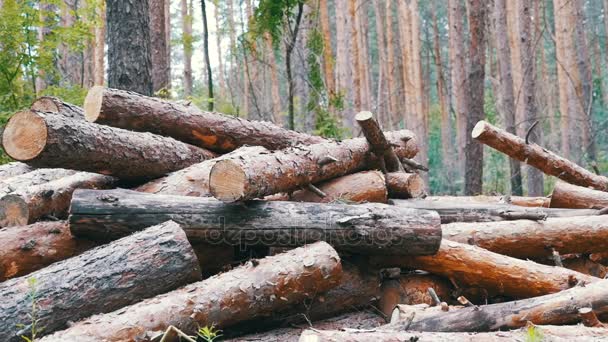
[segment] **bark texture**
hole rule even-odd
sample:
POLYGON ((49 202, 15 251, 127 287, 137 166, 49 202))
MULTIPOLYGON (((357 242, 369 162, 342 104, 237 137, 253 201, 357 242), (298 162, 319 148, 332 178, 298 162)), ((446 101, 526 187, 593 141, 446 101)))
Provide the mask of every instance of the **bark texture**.
POLYGON ((3 181, 13 177, 22 175, 33 171, 33 168, 24 163, 18 162, 13 162, 0 166, 0 181, 3 181))
POLYGON ((525 140, 496 127, 484 121, 480 121, 473 130, 472 135, 474 139, 495 149, 507 155, 512 158, 519 160, 539 169, 548 175, 554 176, 572 184, 592 188, 603 191, 608 191, 608 178, 603 176, 597 175, 568 160, 557 155, 533 143, 526 144, 525 140))
POLYGON ((150 29, 149 0, 134 0, 130 1, 116 0, 106 0, 107 18, 108 68, 108 85, 113 88, 128 90, 149 96, 153 94, 150 29))
POLYGON ((94 243, 86 240, 72 238, 67 222, 63 221, 55 222, 40 222, 27 226, 11 227, 0 229, 0 240, 4 246, 0 251, 0 282, 10 278, 19 277, 47 266, 55 262, 63 260, 79 254, 84 251, 93 247, 94 243))
POLYGON ((290 306, 333 288, 339 283, 342 273, 340 258, 334 249, 326 243, 322 242, 295 249, 282 254, 261 259, 257 265, 249 263, 233 270, 136 304, 108 314, 95 316, 74 325, 66 330, 47 337, 42 341, 79 341, 83 342, 104 340, 113 341, 135 340, 147 331, 165 330, 170 324, 191 335, 200 327, 214 324, 221 329, 255 317, 269 316, 276 311, 290 306))
POLYGON ((389 143, 378 123, 371 112, 361 112, 354 117, 360 126, 365 137, 371 146, 372 151, 383 163, 383 171, 390 172, 403 172, 404 168, 392 147, 389 143))
POLYGON ((56 168, 54 169, 37 169, 18 175, 8 178, 4 180, 0 180, 0 198, 16 191, 20 191, 27 190, 28 188, 40 185, 66 177, 76 174, 78 171, 56 168))
POLYGON ((106 189, 113 188, 116 182, 115 178, 87 172, 80 172, 45 183, 38 185, 17 189, 9 194, 0 198, 0 227, 31 224, 43 218, 48 217, 64 219, 67 218, 67 214, 73 192, 77 189, 106 189))
POLYGON ((75 119, 84 120, 84 111, 81 107, 68 103, 67 103, 56 97, 50 96, 43 96, 35 100, 29 108, 34 111, 56 113, 54 114, 59 114, 75 119))
MULTIPOLYGON (((210 190, 214 197, 226 202, 233 202, 247 200, 283 192, 288 192, 309 184, 317 183, 347 174, 372 168, 377 161, 366 139, 362 138, 358 138, 335 142, 330 142, 292 148, 251 157, 234 158, 218 162, 212 169, 210 175, 210 190)), ((398 156, 404 158, 411 158, 417 153, 418 149, 412 133, 408 131, 400 131, 386 134, 393 145, 398 156)))
POLYGON ((37 167, 65 167, 115 176, 125 180, 139 180, 159 177, 215 156, 212 152, 168 138, 98 125, 78 120, 67 120, 64 116, 53 114, 43 114, 25 111, 14 115, 8 123, 3 136, 3 144, 8 154, 15 159, 25 161, 30 165, 37 167))
POLYGON ((482 204, 453 201, 442 201, 420 200, 411 199, 409 200, 390 200, 394 205, 407 208, 429 210, 437 211, 440 215, 442 224, 457 222, 480 222, 509 221, 526 219, 537 220, 542 220, 552 217, 564 217, 595 216, 600 214, 600 210, 590 209, 586 210, 576 209, 536 208, 529 208, 507 204, 482 204))
POLYGON ((442 276, 453 279, 460 287, 477 287, 486 289, 490 296, 495 294, 504 295, 520 298, 527 298, 562 291, 576 285, 579 280, 589 284, 600 279, 559 267, 553 267, 517 259, 491 252, 481 248, 451 241, 443 240, 439 250, 434 256, 402 257, 374 257, 371 261, 374 266, 383 267, 403 267, 411 269, 421 269, 442 276))
POLYGON ((602 191, 591 189, 586 187, 582 187, 563 182, 558 181, 555 185, 553 192, 552 191, 550 206, 553 208, 577 208, 582 209, 587 208, 602 209, 608 207, 608 193, 602 191))
POLYGON ((478 246, 497 253, 523 259, 531 259, 551 256, 553 248, 561 254, 602 252, 608 249, 608 222, 604 216, 592 216, 594 217, 564 218, 550 218, 545 221, 538 221, 522 220, 506 222, 466 223, 453 223, 442 226, 443 235, 446 239, 478 246))
POLYGON ((430 332, 409 332, 394 330, 373 329, 357 330, 352 329, 338 330, 304 330, 298 342, 366 342, 370 341, 385 342, 406 341, 429 342, 476 342, 480 341, 493 342, 525 341, 529 338, 531 329, 553 342, 574 342, 603 341, 608 329, 604 328, 589 328, 582 326, 536 326, 512 331, 504 331, 492 333, 452 333, 430 332))
POLYGON ((323 138, 288 130, 279 127, 269 122, 251 121, 218 113, 202 111, 193 106, 187 106, 155 98, 143 96, 135 93, 100 87, 94 87, 89 92, 85 101, 85 114, 88 121, 131 130, 149 132, 171 137, 184 142, 222 153, 229 152, 243 145, 262 146, 272 150, 280 149, 299 144, 312 144, 327 141, 323 138))
POLYGON ((62 261, 35 272, 26 277, 11 279, 0 284, 0 299, 3 304, 0 309, 0 318, 3 323, 0 327, 0 338, 4 341, 21 341, 21 334, 27 334, 31 320, 28 316, 31 312, 31 286, 28 279, 36 278, 36 291, 38 326, 44 328, 41 334, 48 334, 66 327, 68 321, 77 321, 97 313, 109 312, 200 279, 200 271, 196 257, 185 235, 179 226, 171 221, 107 245, 96 248, 73 258, 62 261), (23 332, 15 328, 18 324, 27 324, 23 332))
POLYGON ((169 48, 167 38, 167 20, 165 10, 166 5, 165 2, 170 0, 149 0, 150 26, 150 44, 152 69, 151 70, 153 89, 153 93, 157 93, 158 91, 163 89, 168 90, 170 81, 170 56, 167 52, 169 48))
POLYGON ((219 243, 275 246, 296 246, 315 241, 328 241, 338 248, 366 253, 411 255, 432 254, 437 250, 441 239, 441 230, 438 215, 432 212, 403 209, 381 204, 366 204, 358 205, 255 201, 242 204, 227 205, 214 199, 145 194, 123 190, 110 190, 104 191, 82 190, 74 194, 70 211, 70 226, 74 235, 103 241, 112 240, 156 223, 173 220, 182 225, 191 240, 219 243))
POLYGON ((422 197, 426 194, 424 181, 420 175, 413 173, 394 172, 386 175, 386 182, 389 195, 390 198, 398 198, 405 199, 422 197))

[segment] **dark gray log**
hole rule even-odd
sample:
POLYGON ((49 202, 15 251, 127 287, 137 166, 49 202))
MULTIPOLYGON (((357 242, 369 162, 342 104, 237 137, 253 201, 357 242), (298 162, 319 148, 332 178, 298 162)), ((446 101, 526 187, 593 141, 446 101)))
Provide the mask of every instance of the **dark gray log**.
POLYGON ((182 225, 191 240, 212 243, 259 245, 278 247, 298 246, 315 241, 328 241, 339 249, 371 254, 400 255, 427 255, 436 253, 441 240, 441 229, 438 216, 435 212, 415 210, 373 203, 359 205, 254 201, 241 204, 225 204, 214 199, 163 195, 155 195, 125 190, 109 190, 105 191, 79 190, 73 194, 69 220, 72 232, 76 236, 89 238, 98 241, 107 241, 126 235, 150 225, 172 219, 182 225))

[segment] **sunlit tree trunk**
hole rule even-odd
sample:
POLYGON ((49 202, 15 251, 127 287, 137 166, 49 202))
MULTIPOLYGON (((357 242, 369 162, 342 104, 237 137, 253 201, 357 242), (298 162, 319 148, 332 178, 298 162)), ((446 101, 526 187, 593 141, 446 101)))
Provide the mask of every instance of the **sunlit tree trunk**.
POLYGON ((514 90, 515 116, 515 124, 516 132, 520 135, 525 134, 525 127, 524 123, 525 119, 524 110, 524 104, 523 97, 525 96, 522 91, 522 84, 523 76, 521 64, 521 46, 519 34, 519 17, 517 0, 506 0, 507 35, 509 40, 509 45, 511 60, 511 65, 514 90))
POLYGON ((454 101, 454 109, 456 113, 456 120, 457 152, 460 163, 459 171, 462 173, 464 167, 466 138, 467 137, 466 124, 467 111, 468 107, 467 102, 468 96, 467 94, 466 61, 464 41, 463 16, 463 9, 459 0, 448 0, 449 10, 449 47, 452 89, 454 101))
POLYGON ((105 54, 105 45, 106 23, 106 15, 105 0, 101 0, 99 8, 96 8, 97 23, 94 29, 94 70, 93 81, 94 85, 104 85, 105 77, 105 64, 104 60, 105 54))
POLYGON ((428 166, 428 137, 427 110, 425 110, 424 81, 422 70, 422 66, 421 53, 422 53, 421 42, 422 37, 420 27, 420 18, 419 13, 418 0, 411 0, 408 7, 411 45, 410 55, 412 83, 412 117, 416 134, 420 143, 420 152, 418 156, 419 161, 428 166))
POLYGON ((331 41, 331 28, 327 4, 327 0, 319 0, 319 8, 320 24, 322 32, 324 45, 323 54, 323 66, 325 82, 328 93, 331 96, 335 95, 334 59, 333 57, 331 41))
POLYGON ((395 62, 395 54, 393 26, 393 9, 392 5, 393 1, 386 1, 385 3, 386 31, 385 29, 386 37, 386 59, 387 64, 386 68, 387 72, 388 111, 390 120, 390 125, 391 129, 395 129, 400 120, 399 117, 400 107, 398 99, 397 101, 398 84, 395 76, 398 72, 398 68, 395 62))
POLYGON ((413 74, 411 56, 412 43, 411 30, 411 18, 409 9, 407 3, 404 1, 398 1, 398 21, 402 70, 401 78, 403 87, 402 91, 402 95, 404 98, 404 108, 402 114, 401 113, 406 128, 415 129, 416 122, 414 120, 414 107, 413 74))
POLYGON ((359 46, 359 37, 360 31, 358 26, 357 13, 357 0, 348 0, 348 7, 350 18, 350 24, 351 32, 350 36, 352 51, 352 61, 351 70, 353 77, 353 81, 352 86, 354 90, 354 107, 355 111, 361 111, 361 76, 359 46))
POLYGON ((376 99, 376 104, 379 121, 384 129, 390 129, 391 123, 388 107, 389 107, 389 94, 387 80, 388 76, 387 61, 387 49, 384 30, 386 14, 383 9, 379 0, 373 0, 376 25, 376 39, 378 55, 378 73, 376 99))
POLYGON ((166 34, 165 2, 170 0, 156 0, 154 1, 150 1, 150 34, 151 42, 152 64, 152 74, 153 90, 155 94, 162 89, 168 89, 168 84, 170 83, 169 68, 170 60, 168 60, 166 34))
POLYGON ((361 80, 360 94, 361 98, 361 110, 371 110, 371 98, 370 71, 371 67, 369 57, 368 45, 369 29, 368 11, 369 7, 368 0, 358 0, 357 4, 356 13, 358 32, 359 61, 359 65, 361 80))
POLYGON ((349 13, 350 0, 335 1, 336 9, 336 41, 337 45, 336 62, 336 92, 340 93, 343 98, 344 108, 342 112, 342 121, 346 129, 354 130, 354 110, 351 105, 354 101, 353 76, 351 69, 354 54, 351 54, 351 17, 349 13))
POLYGON ((192 33, 192 3, 187 0, 181 0, 182 33, 184 57, 183 60, 184 65, 183 78, 183 82, 184 96, 188 97, 192 95, 193 80, 192 71, 192 54, 193 50, 192 43, 193 38, 192 33))

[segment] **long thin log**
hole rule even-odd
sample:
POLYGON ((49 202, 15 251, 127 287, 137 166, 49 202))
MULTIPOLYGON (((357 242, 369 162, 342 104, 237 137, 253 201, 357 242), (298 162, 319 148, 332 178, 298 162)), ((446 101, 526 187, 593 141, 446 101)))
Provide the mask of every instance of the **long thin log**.
POLYGON ((158 194, 205 197, 210 197, 211 195, 209 188, 209 174, 212 167, 217 162, 224 159, 246 155, 255 155, 263 153, 267 153, 268 150, 261 146, 245 146, 219 157, 195 164, 184 169, 173 172, 166 176, 149 182, 135 189, 138 191, 158 194))
POLYGON ((68 217, 68 209, 71 201, 72 193, 77 189, 108 189, 114 187, 116 180, 114 177, 86 172, 80 172, 46 183, 35 186, 20 188, 7 195, 0 198, 0 227, 31 224, 45 217, 64 219, 68 217))
POLYGON ((45 328, 38 332, 43 335, 65 328, 69 321, 76 321, 97 313, 109 312, 200 279, 200 270, 195 255, 184 233, 178 225, 172 222, 168 222, 107 245, 99 247, 72 258, 59 262, 23 277, 11 279, 0 284, 0 341, 21 341, 21 335, 28 334, 32 320, 32 296, 36 303, 35 316, 37 326, 45 328), (18 324, 25 324, 24 329, 18 329, 18 324), (31 279, 36 279, 33 286, 31 279))
POLYGON ((457 222, 482 222, 509 221, 526 219, 535 220, 544 220, 548 218, 590 216, 595 216, 600 214, 600 210, 590 209, 585 210, 579 209, 535 208, 529 208, 508 204, 480 204, 446 200, 444 201, 430 201, 419 199, 410 199, 408 200, 391 200, 390 202, 397 206, 415 209, 430 210, 437 211, 440 215, 442 224, 457 222))
MULTIPOLYGON (((291 148, 262 155, 223 160, 215 164, 211 170, 210 177, 210 190, 214 197, 226 202, 243 201, 282 192, 289 192, 310 184, 314 184, 340 176, 368 169, 373 169, 378 160, 373 154, 370 146, 364 138, 357 138, 338 142, 332 142, 291 148)), ((412 133, 408 131, 399 131, 386 134, 389 140, 395 147, 395 151, 398 155, 412 157, 417 153, 418 149, 412 133)))
POLYGON ((82 108, 72 104, 67 103, 56 97, 50 96, 45 96, 37 98, 30 107, 31 110, 35 111, 52 113, 59 114, 75 119, 81 120, 85 120, 84 111, 82 108))
POLYGON ((429 256, 405 257, 372 257, 370 261, 375 267, 401 267, 411 269, 421 269, 453 280, 461 287, 477 287, 485 289, 491 297, 497 294, 521 298, 533 297, 568 289, 580 282, 590 283, 600 279, 577 272, 563 268, 544 265, 529 261, 517 259, 488 251, 481 248, 447 240, 443 240, 440 249, 435 255, 429 256))
POLYGON ((100 241, 112 240, 157 223, 172 220, 180 223, 191 240, 217 244, 224 243, 235 245, 243 244, 282 247, 298 246, 315 241, 328 241, 338 248, 363 253, 381 254, 424 255, 435 253, 441 240, 441 229, 438 216, 435 212, 404 209, 388 205, 372 203, 359 205, 254 201, 243 204, 226 204, 211 198, 159 195, 155 195, 124 190, 79 190, 74 193, 71 205, 69 221, 73 235, 100 241))
POLYGON ((474 128, 472 132, 472 137, 478 141, 491 147, 507 155, 512 158, 528 164, 542 171, 548 175, 554 176, 563 180, 569 183, 585 187, 589 187, 603 191, 608 191, 608 178, 603 176, 598 175, 585 169, 571 161, 557 155, 536 144, 526 144, 525 140, 507 132, 484 121, 480 121, 474 128))
POLYGON ((88 121, 97 123, 136 131, 149 132, 171 137, 187 143, 221 153, 229 152, 243 145, 262 146, 271 150, 284 148, 301 144, 313 144, 327 141, 323 138, 284 129, 268 122, 252 121, 212 112, 203 111, 193 106, 186 106, 156 98, 147 97, 136 93, 96 86, 91 88, 85 100, 85 116, 88 121))
POLYGON ((608 207, 608 193, 602 191, 591 189, 586 187, 582 187, 559 181, 555 185, 553 192, 552 191, 550 206, 553 208, 568 208, 591 209, 602 209, 608 207))
POLYGON ((3 181, 12 177, 22 175, 27 173, 33 171, 33 168, 24 163, 18 162, 12 162, 7 164, 0 166, 0 181, 3 181))
POLYGON ((168 173, 214 157, 213 153, 175 140, 147 133, 132 132, 120 129, 97 125, 55 114, 43 114, 30 111, 21 111, 10 118, 3 135, 3 145, 8 155, 15 159, 36 167, 62 167, 105 174, 128 180, 136 180, 160 177, 168 173))
POLYGON ((399 158, 384 134, 378 123, 374 118, 371 112, 364 111, 357 114, 355 118, 362 130, 362 132, 370 145, 373 152, 377 157, 381 158, 384 162, 386 173, 391 172, 405 172, 403 165, 401 163, 399 158))
POLYGON ((344 330, 324 330, 310 329, 303 332, 298 342, 366 342, 370 341, 381 342, 409 341, 426 342, 497 342, 528 341, 535 337, 542 341, 561 342, 572 342, 607 341, 608 328, 589 328, 582 326, 531 326, 517 330, 486 333, 458 333, 390 331, 377 329, 355 330, 350 329, 344 330))
POLYGON ((604 216, 590 216, 575 218, 550 218, 544 221, 533 221, 527 220, 475 223, 454 223, 442 225, 443 234, 444 238, 454 241, 475 245, 493 252, 518 258, 528 258, 533 259, 551 256, 553 248, 561 254, 602 252, 608 249, 608 222, 604 216))
POLYGON ((79 254, 93 247, 94 243, 86 240, 73 238, 66 221, 57 221, 55 222, 39 222, 28 226, 8 227, 0 230, 0 240, 2 244, 0 251, 0 282, 10 278, 22 276, 47 266, 55 262, 63 260, 79 254))
POLYGON ((406 329, 415 331, 454 332, 480 332, 519 328, 525 326, 528 322, 540 325, 557 325, 578 323, 580 319, 578 309, 591 306, 597 315, 608 312, 608 280, 600 280, 594 283, 576 287, 556 293, 528 299, 489 305, 468 307, 446 313, 442 312, 432 315, 424 316, 418 321, 415 316, 411 322, 401 321, 386 328, 391 329, 406 329))
POLYGON ((104 315, 98 315, 77 323, 66 330, 47 337, 41 341, 134 341, 149 331, 165 330, 172 325, 192 336, 199 327, 214 325, 221 330, 244 321, 269 316, 274 312, 305 300, 334 287, 339 283, 342 272, 340 258, 335 250, 327 243, 320 242, 292 250, 285 253, 259 260, 256 264, 249 263, 233 270, 144 301, 104 315))
POLYGON ((550 204, 551 198, 547 197, 532 197, 510 196, 488 196, 480 195, 478 196, 429 196, 424 199, 428 201, 437 201, 441 202, 446 201, 452 202, 457 201, 462 203, 491 204, 509 204, 526 207, 534 207, 532 208, 543 207, 548 208, 550 204))

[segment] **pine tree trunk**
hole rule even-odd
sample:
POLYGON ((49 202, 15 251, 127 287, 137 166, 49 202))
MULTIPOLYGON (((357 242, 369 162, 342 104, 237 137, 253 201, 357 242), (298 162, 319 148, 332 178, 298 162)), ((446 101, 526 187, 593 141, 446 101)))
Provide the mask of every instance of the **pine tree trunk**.
POLYGON ((395 62, 393 31, 393 1, 386 1, 385 7, 386 25, 385 31, 386 35, 386 48, 387 64, 386 68, 387 72, 388 111, 389 115, 388 114, 391 129, 396 128, 400 121, 398 114, 400 107, 397 97, 399 87, 394 74, 398 74, 398 68, 395 62))
POLYGON ((192 21, 191 0, 181 0, 181 10, 182 30, 183 52, 183 85, 184 97, 188 97, 192 95, 193 80, 192 69, 192 60, 193 46, 192 21))
POLYGON ((284 127, 284 120, 282 112, 280 90, 280 85, 278 75, 277 61, 275 57, 275 51, 273 42, 270 34, 266 33, 264 36, 264 38, 268 55, 268 61, 270 70, 271 88, 272 109, 272 113, 273 121, 280 127, 284 127))
POLYGON ((169 69, 170 60, 168 60, 167 47, 170 42, 166 41, 167 35, 165 31, 166 27, 165 8, 165 2, 170 0, 152 0, 150 3, 150 31, 151 47, 152 75, 153 91, 155 94, 160 90, 164 89, 167 90, 170 82, 169 69))
POLYGON ((222 48, 221 44, 223 36, 221 30, 220 7, 219 9, 220 3, 215 1, 214 6, 214 12, 216 35, 216 50, 218 57, 218 70, 219 100, 225 100, 226 98, 225 87, 226 89, 225 72, 225 65, 224 56, 222 52, 222 48))
POLYGON ((323 38, 323 67, 325 83, 327 91, 330 97, 336 96, 336 91, 334 69, 334 65, 335 61, 333 55, 331 41, 331 31, 327 0, 319 0, 319 17, 323 38))
POLYGON ((208 110, 213 112, 215 98, 214 100, 213 78, 210 59, 209 54, 209 33, 207 19, 206 0, 201 0, 201 7, 203 23, 203 41, 205 61, 207 76, 208 98, 208 110))
POLYGON ((133 91, 148 96, 153 95, 152 72, 149 20, 149 0, 136 0, 128 2, 120 0, 107 0, 107 30, 108 52, 108 85, 114 88, 133 91))

